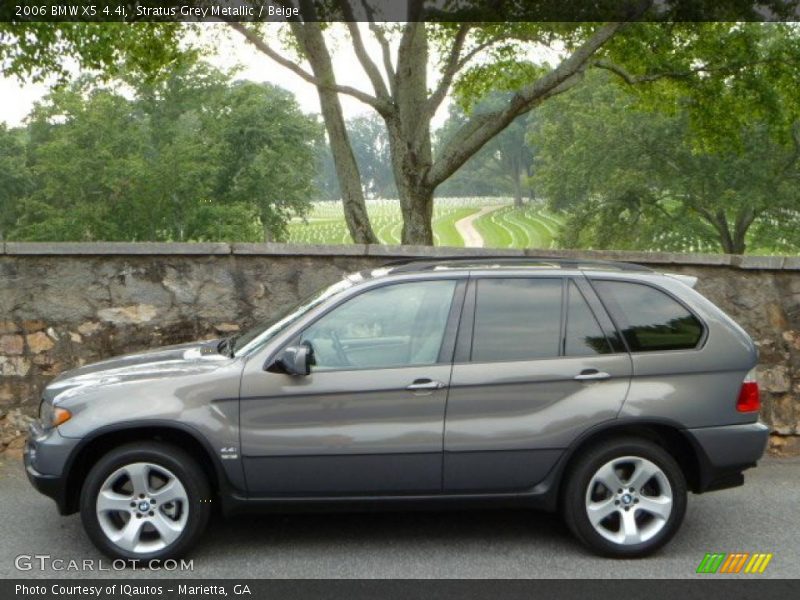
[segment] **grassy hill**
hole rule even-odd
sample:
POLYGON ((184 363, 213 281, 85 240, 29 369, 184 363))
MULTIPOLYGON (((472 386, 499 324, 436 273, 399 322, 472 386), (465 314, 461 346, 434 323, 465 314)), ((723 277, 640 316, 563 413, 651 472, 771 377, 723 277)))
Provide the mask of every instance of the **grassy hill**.
MULTIPOLYGON (((509 198, 440 198, 435 201, 433 223, 435 244, 441 246, 463 246, 464 242, 455 225, 457 221, 479 212, 482 207, 497 206, 496 210, 485 214, 475 220, 474 227, 482 236, 486 247, 503 248, 552 247, 562 224, 561 218, 538 206, 530 205, 514 208, 509 198)), ((345 224, 341 202, 316 202, 306 219, 293 219, 288 225, 290 242, 320 244, 350 244, 351 240, 345 224)), ((399 245, 402 223, 398 200, 367 200, 367 208, 373 228, 382 243, 399 245)))

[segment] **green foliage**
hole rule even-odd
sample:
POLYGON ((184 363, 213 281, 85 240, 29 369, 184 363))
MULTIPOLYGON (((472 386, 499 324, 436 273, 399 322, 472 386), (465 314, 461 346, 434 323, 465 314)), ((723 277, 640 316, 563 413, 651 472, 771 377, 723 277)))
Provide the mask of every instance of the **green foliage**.
MULTIPOLYGON (((351 147, 357 162, 365 195, 370 198, 392 198, 397 196, 386 127, 382 119, 375 114, 367 116, 358 116, 347 120, 346 125, 351 147)), ((321 198, 335 200, 341 198, 332 156, 329 145, 325 144, 319 151, 319 170, 315 184, 321 198)))
POLYGON ((16 200, 27 195, 33 186, 33 177, 26 161, 26 149, 24 131, 18 130, 9 130, 4 123, 0 123, 0 240, 4 237, 9 227, 11 227, 16 219, 16 200))
POLYGON ((705 151, 696 139, 709 140, 703 131, 693 130, 691 108, 665 112, 650 110, 652 99, 641 100, 608 81, 608 77, 593 76, 584 86, 543 106, 531 135, 539 151, 535 168, 535 183, 554 209, 566 211, 569 216, 560 241, 565 247, 622 248, 659 250, 743 252, 757 231, 772 249, 796 249, 795 233, 800 215, 800 189, 797 164, 798 148, 791 138, 777 136, 765 122, 743 124, 736 144, 715 145, 705 151))
POLYGON ((188 27, 180 23, 44 23, 28 22, 22 23, 0 22, 0 63, 4 74, 39 80, 54 74, 66 83, 71 66, 77 61, 83 69, 94 71, 100 76, 110 78, 126 73, 137 73, 148 79, 156 78, 168 72, 193 51, 183 48, 180 43, 188 27))
POLYGON ((228 81, 227 76, 203 64, 188 64, 157 81, 133 79, 135 96, 132 100, 111 88, 96 88, 81 80, 53 91, 31 114, 27 128, 27 171, 36 185, 5 202, 13 205, 13 223, 7 224, 7 238, 26 240, 210 240, 255 241, 285 238, 287 221, 294 215, 303 215, 310 201, 315 158, 322 131, 315 119, 302 114, 290 93, 270 85, 228 81))
POLYGON ((762 123, 773 135, 785 137, 800 113, 800 98, 795 91, 800 76, 800 39, 796 23, 713 23, 695 23, 633 24, 609 42, 602 57, 612 67, 622 67, 635 83, 628 88, 647 108, 675 112, 683 111, 688 117, 694 134, 693 143, 700 149, 706 150, 735 148, 741 150, 747 127, 754 122, 762 123))
POLYGON ((367 116, 361 116, 348 120, 347 127, 350 140, 359 168, 363 187, 367 196, 377 198, 392 198, 397 196, 397 191, 394 180, 386 126, 382 119, 375 114, 367 116))
MULTIPOLYGON (((746 248, 798 248, 797 168, 800 110, 800 37, 796 24, 740 22, 752 11, 752 2, 672 1, 653 6, 681 19, 626 24, 604 44, 565 82, 577 86, 565 96, 554 94, 514 108, 517 118, 505 131, 484 144, 454 176, 437 190, 437 194, 521 195, 513 187, 533 182, 539 195, 570 215, 561 243, 581 246, 742 251, 746 248), (533 128, 532 144, 521 143, 520 130, 533 128), (612 76, 615 86, 594 76, 600 68, 612 76), (530 147, 540 153, 531 179, 530 147), (525 125, 526 112, 533 108, 534 123, 525 125)), ((251 221, 236 230, 237 219, 224 220, 225 210, 256 216, 265 238, 282 239, 289 216, 303 213, 315 180, 323 197, 338 198, 330 156, 322 151, 317 124, 302 119, 295 107, 280 110, 285 101, 274 88, 252 84, 229 85, 225 77, 194 65, 184 24, 0 23, 0 66, 5 73, 38 79, 53 73, 63 76, 72 61, 107 79, 122 78, 136 91, 136 100, 85 84, 55 92, 35 114, 24 132, 0 131, 0 231, 34 239, 209 239, 224 234, 251 240, 251 221), (221 227, 205 232, 215 218, 221 227)), ((533 48, 549 46, 549 62, 578 48, 603 24, 534 22, 536 14, 549 14, 564 3, 514 2, 503 8, 530 17, 505 23, 476 18, 461 53, 476 52, 455 76, 454 85, 461 113, 452 115, 439 142, 459 123, 478 131, 551 68, 533 48)), ((372 118, 349 124, 353 146, 369 196, 394 196, 383 128, 372 118)), ((428 38, 442 69, 459 34, 458 23, 427 23, 428 38)), ((464 8, 474 16, 493 13, 494 4, 476 0, 464 8)), ((395 225, 377 224, 385 239, 394 239, 395 225)), ((324 1, 314 5, 323 12, 336 6, 324 1)), ((389 34, 399 38, 404 27, 398 24, 389 34)))
POLYGON ((478 105, 499 92, 512 92, 535 80, 547 71, 545 67, 525 61, 520 61, 514 57, 504 57, 487 64, 479 64, 465 72, 459 79, 454 90, 455 95, 461 108, 468 113, 478 105))
MULTIPOLYGON (((526 139, 529 115, 523 115, 518 118, 474 155, 452 176, 437 189, 437 194, 443 196, 486 196, 509 195, 514 197, 517 204, 521 204, 523 193, 533 197, 533 191, 526 185, 531 172, 534 152, 526 139)), ((461 102, 451 104, 449 118, 436 133, 435 146, 437 151, 448 142, 452 135, 472 116, 495 106, 501 102, 506 94, 496 92, 491 94, 467 113, 460 106, 461 102)))

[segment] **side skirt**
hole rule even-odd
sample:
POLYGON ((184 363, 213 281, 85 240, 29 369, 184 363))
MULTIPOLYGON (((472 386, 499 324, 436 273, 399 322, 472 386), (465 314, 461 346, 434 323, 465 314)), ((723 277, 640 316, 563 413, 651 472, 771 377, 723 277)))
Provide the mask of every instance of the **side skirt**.
POLYGON ((336 512, 402 511, 411 510, 481 509, 503 507, 533 509, 553 512, 557 509, 559 482, 564 460, 560 460, 543 481, 529 490, 518 492, 486 493, 449 493, 422 495, 388 495, 273 497, 249 497, 233 492, 221 497, 222 511, 225 516, 252 513, 336 512))

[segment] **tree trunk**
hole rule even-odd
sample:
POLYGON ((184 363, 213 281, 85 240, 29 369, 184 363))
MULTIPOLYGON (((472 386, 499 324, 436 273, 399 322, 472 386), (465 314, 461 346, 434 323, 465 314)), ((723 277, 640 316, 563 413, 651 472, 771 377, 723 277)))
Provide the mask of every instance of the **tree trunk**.
POLYGON ((366 208, 359 170, 349 140, 338 96, 335 92, 331 92, 320 89, 319 93, 323 116, 325 121, 335 168, 342 197, 344 214, 347 226, 354 243, 371 244, 380 243, 371 226, 366 208))
POLYGON ((420 245, 433 245, 434 241, 432 225, 433 203, 433 190, 421 190, 412 190, 405 198, 401 193, 400 203, 403 221, 401 244, 420 245))
POLYGON ((527 183, 526 187, 529 203, 534 203, 536 199, 536 194, 533 186, 531 182, 533 177, 532 166, 530 165, 526 167, 525 171, 527 183))
POLYGON ((737 214, 732 237, 732 254, 744 254, 746 250, 746 236, 749 229, 757 216, 757 214, 753 209, 748 207, 737 214))
POLYGON ((523 201, 521 185, 517 179, 514 183, 514 204, 513 202, 514 207, 519 208, 523 206, 523 201))
POLYGON ((434 186, 424 183, 432 164, 432 154, 430 128, 431 115, 427 114, 426 108, 428 97, 426 69, 419 67, 428 63, 428 43, 426 26, 421 23, 409 23, 404 31, 398 54, 395 90, 396 113, 385 116, 393 170, 403 217, 402 244, 419 245, 433 245, 432 219, 434 186))
MULTIPOLYGON (((338 93, 326 87, 317 86, 321 109, 329 141, 343 203, 344 214, 348 229, 354 242, 368 244, 379 243, 369 221, 359 171, 346 128, 338 93)), ((302 47, 316 77, 325 82, 336 83, 330 55, 327 49, 319 23, 311 22, 302 24, 293 23, 292 30, 302 47)))
POLYGON ((514 197, 514 206, 519 208, 523 206, 523 195, 521 178, 522 174, 520 166, 515 160, 511 166, 511 175, 514 197))
POLYGON ((746 209, 738 214, 732 232, 726 214, 721 209, 712 215, 708 213, 701 213, 711 224, 718 233, 720 244, 724 253, 729 254, 744 254, 746 250, 746 235, 749 228, 755 219, 756 215, 752 209, 746 209))

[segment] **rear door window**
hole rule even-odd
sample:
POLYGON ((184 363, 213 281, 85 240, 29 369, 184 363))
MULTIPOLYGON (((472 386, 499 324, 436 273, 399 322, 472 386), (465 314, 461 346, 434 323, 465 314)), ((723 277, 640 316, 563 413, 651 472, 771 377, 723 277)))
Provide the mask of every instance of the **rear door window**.
POLYGON ((569 357, 577 357, 611 353, 612 349, 593 312, 575 283, 569 283, 565 340, 565 355, 569 357))
POLYGON ((699 319, 680 303, 666 293, 648 285, 629 282, 602 280, 596 280, 592 282, 606 307, 620 329, 629 347, 632 352, 646 352, 689 349, 696 348, 704 336, 704 328, 699 319))
POLYGON ((558 357, 561 336, 562 280, 554 278, 486 278, 477 281, 477 288, 472 355, 473 362, 520 361, 558 357))

